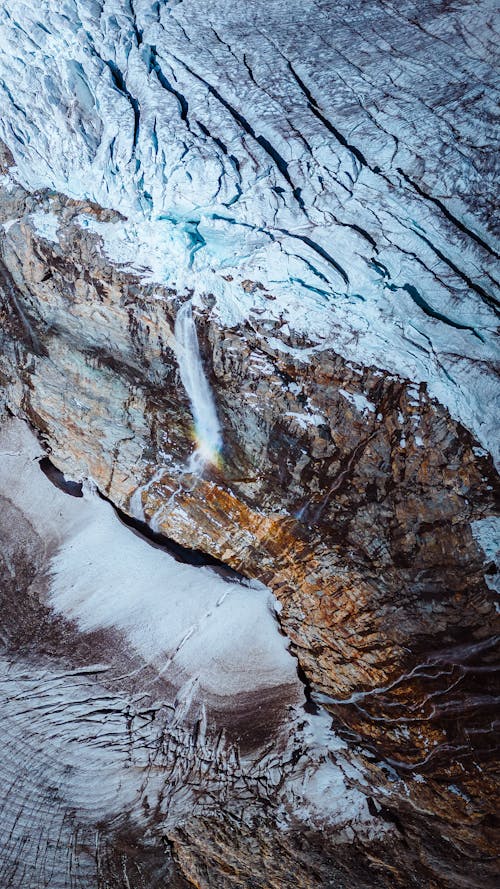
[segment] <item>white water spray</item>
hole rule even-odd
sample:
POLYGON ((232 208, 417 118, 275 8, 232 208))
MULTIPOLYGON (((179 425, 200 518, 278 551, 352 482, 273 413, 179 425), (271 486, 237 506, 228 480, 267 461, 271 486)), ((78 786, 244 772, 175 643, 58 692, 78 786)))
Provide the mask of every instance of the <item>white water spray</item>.
POLYGON ((176 316, 174 331, 175 338, 173 344, 177 359, 182 382, 190 401, 194 424, 196 447, 183 471, 177 488, 165 502, 161 502, 157 509, 148 519, 145 515, 143 505, 143 497, 156 482, 160 482, 167 468, 159 466, 148 482, 134 490, 129 502, 129 509, 134 517, 149 524, 153 531, 161 532, 162 528, 161 518, 175 502, 177 495, 184 487, 183 479, 187 473, 200 477, 206 464, 218 464, 222 443, 222 435, 211 390, 203 369, 191 304, 188 302, 181 307, 176 316))
POLYGON ((198 472, 208 463, 217 463, 222 444, 221 430, 211 390, 202 365, 196 329, 192 313, 192 303, 188 302, 181 307, 176 316, 174 331, 175 337, 175 348, 181 379, 191 404, 196 438, 196 448, 191 458, 189 468, 191 472, 198 472))

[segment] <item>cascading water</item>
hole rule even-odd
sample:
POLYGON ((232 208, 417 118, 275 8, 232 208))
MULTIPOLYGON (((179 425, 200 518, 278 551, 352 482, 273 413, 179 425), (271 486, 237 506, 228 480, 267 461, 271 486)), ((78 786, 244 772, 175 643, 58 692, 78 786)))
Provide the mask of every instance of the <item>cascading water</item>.
POLYGON ((193 317, 191 302, 183 304, 177 314, 174 328, 175 340, 175 350, 182 382, 190 401, 194 423, 196 448, 190 459, 189 472, 198 472, 208 463, 217 464, 222 445, 221 430, 212 393, 202 365, 196 328, 193 317))
POLYGON ((201 475, 206 464, 218 465, 222 443, 221 430, 212 393, 202 365, 196 328, 193 317, 191 303, 188 302, 181 307, 177 314, 174 329, 175 338, 173 345, 176 355, 182 382, 190 401, 193 418, 196 447, 182 473, 178 487, 165 502, 164 501, 147 520, 143 508, 143 495, 156 482, 160 482, 166 467, 160 466, 147 483, 137 488, 130 499, 129 507, 132 515, 142 521, 148 521, 153 531, 161 531, 161 518, 175 501, 177 496, 183 485, 182 479, 187 474, 201 475))

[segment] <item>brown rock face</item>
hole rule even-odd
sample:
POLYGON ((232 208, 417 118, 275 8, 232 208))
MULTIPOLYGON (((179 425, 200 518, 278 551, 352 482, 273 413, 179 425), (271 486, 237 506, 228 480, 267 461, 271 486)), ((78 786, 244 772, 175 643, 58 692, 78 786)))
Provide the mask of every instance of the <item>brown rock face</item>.
MULTIPOLYGON (((465 429, 420 386, 370 367, 354 366, 330 350, 300 356, 293 341, 255 321, 225 329, 212 317, 210 295, 195 317, 205 371, 214 396, 224 439, 220 460, 196 474, 188 462, 193 448, 191 404, 179 379, 173 324, 180 305, 175 293, 142 284, 132 274, 118 271, 102 257, 97 237, 82 232, 74 221, 82 206, 63 198, 17 192, 8 199, 19 217, 2 241, 3 334, 1 371, 6 408, 30 421, 49 448, 52 461, 71 478, 91 477, 102 492, 122 510, 143 517, 154 529, 188 547, 205 551, 271 588, 282 605, 280 620, 317 701, 329 708, 339 728, 364 755, 382 811, 401 833, 405 867, 416 867, 420 886, 473 885, 478 873, 486 886, 493 852, 494 788, 490 770, 495 751, 493 707, 495 605, 484 575, 492 570, 472 533, 471 522, 493 514, 494 466, 465 429), (36 236, 27 215, 34 206, 51 207, 61 221, 58 245, 36 236)), ((254 886, 241 864, 250 854, 247 843, 274 863, 253 877, 256 886, 288 885, 290 874, 275 869, 276 854, 263 833, 221 825, 216 839, 212 823, 209 841, 201 824, 171 839, 181 868, 193 885, 254 886)), ((384 844, 374 857, 380 863, 380 885, 408 885, 384 844)), ((336 867, 347 867, 339 852, 336 867)))

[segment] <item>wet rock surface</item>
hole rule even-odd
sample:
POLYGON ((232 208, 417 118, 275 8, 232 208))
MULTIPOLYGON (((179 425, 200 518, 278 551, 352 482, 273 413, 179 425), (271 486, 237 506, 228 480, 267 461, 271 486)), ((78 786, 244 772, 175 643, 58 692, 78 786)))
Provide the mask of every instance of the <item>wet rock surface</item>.
MULTIPOLYGON (((270 588, 280 603, 279 621, 308 685, 311 700, 327 709, 358 773, 349 780, 365 795, 367 811, 391 836, 357 836, 345 843, 329 825, 280 824, 266 795, 216 792, 213 807, 149 833, 150 825, 102 826, 104 850, 75 885, 125 886, 121 860, 130 885, 269 886, 494 886, 495 878, 497 610, 494 587, 495 445, 495 271, 490 179, 493 167, 490 125, 494 20, 488 2, 459 4, 364 4, 361 10, 319 2, 310 13, 291 6, 283 22, 273 4, 256 10, 258 41, 218 2, 205 27, 189 3, 153 20, 142 2, 107 20, 113 40, 80 3, 82 58, 70 76, 108 93, 98 49, 115 52, 113 99, 125 104, 118 133, 99 128, 105 113, 90 115, 84 86, 45 86, 28 125, 8 98, 6 116, 20 137, 4 125, 0 214, 1 380, 3 408, 36 429, 51 461, 75 486, 89 477, 112 504, 165 537, 211 556, 270 588), (191 301, 198 363, 220 430, 221 448, 196 411, 196 381, 189 381, 177 320, 191 301), (61 141, 71 120, 75 140, 66 165, 44 145, 43 102, 62 102, 59 92, 73 95, 73 114, 50 120, 61 141), (162 54, 173 33, 176 41, 167 79, 162 54), (114 174, 99 155, 113 140, 114 174), (177 112, 164 109, 156 90, 169 93, 177 112), (250 115, 260 108, 262 133, 250 115), (179 218, 163 217, 183 202, 179 218), (156 162, 147 162, 152 143, 157 145, 156 162), (90 177, 84 189, 75 174, 90 177), (184 139, 182 164, 175 153, 184 139)), ((3 637, 16 671, 22 654, 35 674, 47 656, 74 669, 82 644, 92 663, 117 643, 117 636, 71 637, 72 657, 56 638, 70 638, 45 605, 49 536, 9 500, 1 517, 8 536, 3 637)), ((236 709, 212 709, 242 754, 276 739, 289 692, 245 690, 236 709)), ((27 16, 35 61, 55 54, 27 16)), ((184 737, 172 756, 180 769, 188 754, 184 737)), ((44 9, 46 30, 55 32, 56 11, 44 9)), ((30 96, 30 79, 21 80, 18 103, 30 96)), ((5 63, 6 83, 18 63, 5 63)), ((87 820, 82 849, 92 842, 87 820)), ((16 868, 7 885, 20 886, 16 868)), ((64 869, 59 885, 73 885, 64 869)))

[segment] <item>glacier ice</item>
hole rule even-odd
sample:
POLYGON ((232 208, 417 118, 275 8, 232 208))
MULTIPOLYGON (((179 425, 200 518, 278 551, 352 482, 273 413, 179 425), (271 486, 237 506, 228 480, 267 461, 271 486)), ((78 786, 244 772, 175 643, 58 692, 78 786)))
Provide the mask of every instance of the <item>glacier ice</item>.
POLYGON ((495 70, 480 47, 486 4, 472 12, 464 6, 450 13, 408 42, 411 21, 392 9, 385 17, 386 38, 377 37, 377 3, 343 16, 342 5, 314 4, 258 0, 250 15, 219 0, 207 7, 190 0, 177 4, 152 4, 147 0, 41 0, 34 6, 24 0, 4 0, 0 9, 0 135, 16 159, 11 174, 29 189, 50 189, 120 211, 127 221, 86 224, 101 235, 108 256, 137 270, 146 279, 175 287, 181 296, 193 291, 194 305, 210 292, 222 324, 239 324, 256 305, 272 318, 308 335, 312 348, 333 348, 348 359, 420 381, 494 453, 497 448, 496 422, 490 409, 492 364, 495 358, 495 247, 488 223, 492 168, 488 126, 495 70), (250 291, 241 286, 248 279, 262 285, 250 291), (462 25, 470 42, 459 43, 462 25), (399 73, 393 77, 393 59, 398 58, 399 73))

